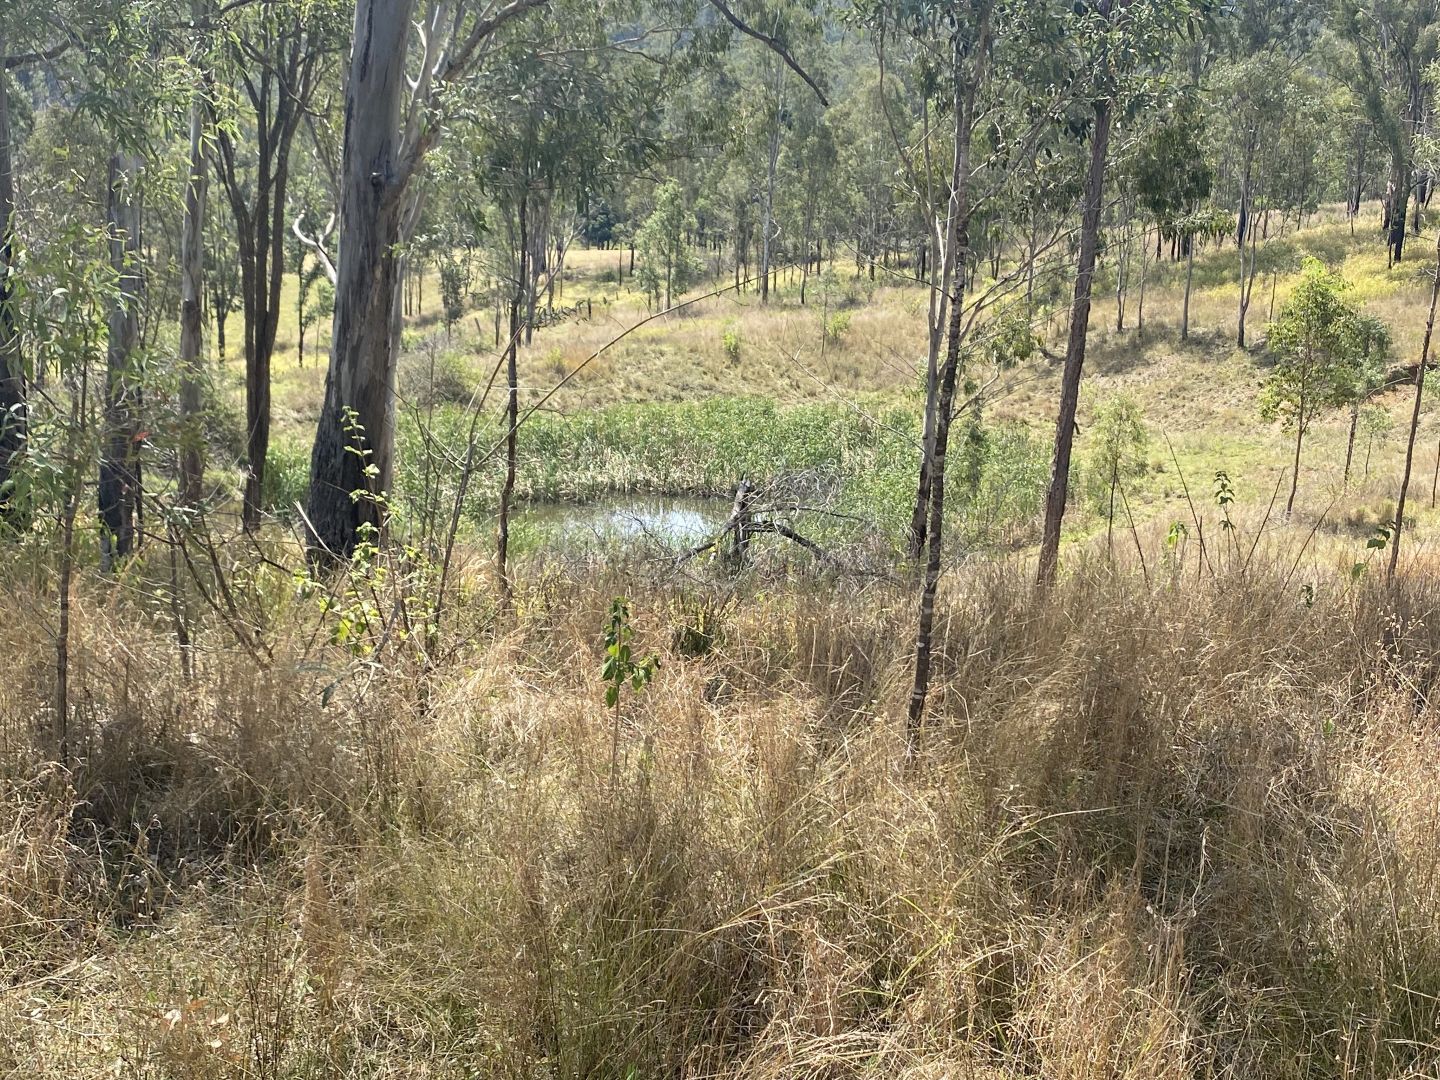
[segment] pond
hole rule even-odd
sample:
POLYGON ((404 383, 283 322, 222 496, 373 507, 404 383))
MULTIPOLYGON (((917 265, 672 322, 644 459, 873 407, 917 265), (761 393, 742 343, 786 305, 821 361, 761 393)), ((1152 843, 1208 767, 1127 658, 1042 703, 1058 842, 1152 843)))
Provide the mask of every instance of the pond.
POLYGON ((714 498, 638 496, 615 496, 592 503, 536 503, 517 510, 516 524, 537 546, 594 548, 633 543, 657 545, 676 549, 696 546, 714 537, 728 519, 732 505, 731 500, 714 498))

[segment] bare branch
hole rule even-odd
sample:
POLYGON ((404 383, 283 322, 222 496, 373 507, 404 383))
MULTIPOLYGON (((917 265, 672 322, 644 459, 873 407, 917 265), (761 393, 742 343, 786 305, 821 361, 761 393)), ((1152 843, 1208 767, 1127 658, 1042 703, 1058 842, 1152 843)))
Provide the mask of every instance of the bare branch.
POLYGON ((763 43, 773 51, 797 74, 803 79, 816 95, 822 105, 828 107, 829 103, 827 98, 813 78, 799 65, 784 44, 773 37, 753 28, 736 16, 723 0, 709 0, 712 6, 733 26, 743 33, 763 43))
POLYGON ((325 228, 311 237, 302 232, 303 213, 296 217, 292 223, 292 232, 301 243, 314 251, 320 260, 325 274, 332 286, 338 285, 338 276, 336 266, 324 246, 324 242, 334 228, 336 218, 333 212, 328 218, 325 228))
POLYGON ((46 50, 20 54, 7 55, 3 57, 3 67, 7 70, 11 70, 37 62, 46 62, 56 60, 69 49, 72 43, 68 41, 63 41, 46 50))

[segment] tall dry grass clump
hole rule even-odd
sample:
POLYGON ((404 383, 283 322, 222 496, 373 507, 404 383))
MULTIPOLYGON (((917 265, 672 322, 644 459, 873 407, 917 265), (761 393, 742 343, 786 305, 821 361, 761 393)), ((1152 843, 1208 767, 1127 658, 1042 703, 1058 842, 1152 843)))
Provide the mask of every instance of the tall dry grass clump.
POLYGON ((5 695, 0 874, 0 1073, 74 1077, 692 1077, 1419 1078, 1440 1070, 1440 748, 1431 696, 1440 636, 1440 587, 1417 578, 1396 598, 1336 573, 1299 597, 1280 558, 1208 577, 1086 566, 1050 594, 1036 594, 1023 567, 975 563, 950 583, 938 628, 936 706, 912 761, 901 733, 912 600, 895 585, 647 583, 619 570, 571 576, 534 569, 504 616, 474 596, 427 657, 375 665, 318 637, 314 608, 278 600, 269 663, 262 671, 215 627, 197 630, 196 676, 187 684, 165 620, 91 582, 77 594, 75 676, 80 749, 68 770, 43 765, 48 673, 44 596, 18 588, 0 601, 14 678, 5 695), (607 711, 598 675, 604 614, 619 593, 631 596, 637 649, 661 654, 655 682, 607 711))

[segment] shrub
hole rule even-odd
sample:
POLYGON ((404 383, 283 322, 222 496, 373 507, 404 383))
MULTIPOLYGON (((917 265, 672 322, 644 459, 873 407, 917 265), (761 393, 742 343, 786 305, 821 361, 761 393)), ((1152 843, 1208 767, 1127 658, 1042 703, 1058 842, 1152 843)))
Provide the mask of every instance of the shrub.
POLYGON ((432 355, 428 352, 418 352, 402 359, 398 380, 400 396, 403 402, 411 406, 424 408, 445 403, 468 405, 475 388, 475 380, 466 362, 458 354, 437 351, 432 355))
POLYGON ((738 327, 733 324, 729 324, 724 329, 722 335, 722 347, 725 355, 731 364, 737 364, 741 358, 742 342, 738 327))
POLYGON ((262 491, 262 502, 267 512, 286 520, 292 517, 296 503, 303 504, 308 492, 310 465, 309 447, 301 441, 272 441, 268 451, 262 491))

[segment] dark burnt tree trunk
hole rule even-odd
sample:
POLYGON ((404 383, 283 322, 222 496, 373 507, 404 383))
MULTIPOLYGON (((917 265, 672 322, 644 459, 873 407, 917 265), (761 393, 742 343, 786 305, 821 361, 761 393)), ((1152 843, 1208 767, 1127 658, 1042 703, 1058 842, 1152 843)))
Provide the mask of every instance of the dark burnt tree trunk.
POLYGON ((119 289, 109 317, 104 410, 105 427, 98 485, 102 571, 109 572, 135 548, 140 491, 137 404, 138 385, 133 368, 139 335, 139 310, 143 285, 140 257, 140 206, 137 186, 138 156, 117 151, 109 161, 107 216, 111 265, 118 275, 119 289))
POLYGON ((26 419, 26 402, 22 356, 14 309, 14 297, 9 273, 14 254, 15 187, 11 151, 12 141, 11 124, 3 56, 4 49, 0 46, 0 516, 10 517, 9 481, 11 473, 24 447, 26 419))
POLYGON ((1037 577, 1038 585, 1053 586, 1057 572, 1061 528, 1068 498, 1068 484, 1079 392, 1087 343, 1092 287, 1095 268, 1112 110, 1110 99, 1101 99, 1094 104, 1094 121, 1070 327, 1063 373, 1050 481, 1045 502, 1045 513, 1037 577))
POLYGON ((312 35, 298 12, 293 18, 265 13, 260 16, 257 41, 236 43, 233 55, 256 128, 253 164, 225 126, 218 126, 219 172, 235 222, 240 265, 246 375, 246 477, 243 502, 243 522, 248 531, 259 525, 271 419, 271 368, 280 314, 280 301, 285 262, 285 214, 291 149, 296 131, 308 107, 326 44, 312 35))

